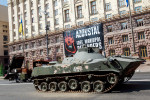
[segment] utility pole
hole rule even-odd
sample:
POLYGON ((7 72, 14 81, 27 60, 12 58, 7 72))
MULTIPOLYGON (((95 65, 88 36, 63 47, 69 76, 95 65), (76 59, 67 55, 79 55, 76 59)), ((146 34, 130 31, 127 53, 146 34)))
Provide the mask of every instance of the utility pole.
POLYGON ((130 20, 131 31, 132 37, 132 41, 134 53, 136 52, 135 49, 134 34, 132 23, 132 17, 130 4, 130 0, 128 0, 129 8, 130 20))

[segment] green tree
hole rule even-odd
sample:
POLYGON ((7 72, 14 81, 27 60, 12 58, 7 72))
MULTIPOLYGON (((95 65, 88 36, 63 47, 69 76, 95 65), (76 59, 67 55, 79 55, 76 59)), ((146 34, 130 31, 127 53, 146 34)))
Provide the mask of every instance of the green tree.
POLYGON ((0 76, 3 76, 3 64, 0 64, 0 76))

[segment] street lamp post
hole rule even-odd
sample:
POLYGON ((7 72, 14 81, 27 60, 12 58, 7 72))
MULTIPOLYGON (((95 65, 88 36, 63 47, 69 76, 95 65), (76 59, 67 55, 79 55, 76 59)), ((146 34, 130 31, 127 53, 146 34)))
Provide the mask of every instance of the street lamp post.
POLYGON ((133 49, 133 53, 136 53, 135 46, 134 37, 134 33, 132 23, 132 17, 130 4, 130 0, 128 0, 129 5, 129 9, 130 19, 130 23, 131 29, 132 39, 133 49))
POLYGON ((49 58, 48 53, 49 55, 48 48, 48 35, 49 25, 47 25, 47 22, 46 17, 47 13, 48 12, 44 11, 45 17, 45 24, 46 36, 46 42, 47 54, 47 60, 49 60, 49 58))

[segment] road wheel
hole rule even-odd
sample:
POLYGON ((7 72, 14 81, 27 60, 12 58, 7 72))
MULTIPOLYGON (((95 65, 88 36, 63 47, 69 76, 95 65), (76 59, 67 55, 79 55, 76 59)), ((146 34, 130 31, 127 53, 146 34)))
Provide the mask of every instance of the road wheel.
POLYGON ((115 74, 112 73, 107 76, 107 80, 110 84, 114 84, 117 83, 118 79, 118 76, 115 74))
POLYGON ((53 92, 57 91, 57 87, 58 89, 57 84, 56 82, 51 82, 49 85, 49 90, 53 92))
POLYGON ((104 89, 104 83, 101 81, 95 81, 93 85, 93 88, 95 92, 99 92, 99 93, 103 91, 104 89))
POLYGON ((89 81, 83 81, 81 84, 81 90, 84 92, 89 92, 91 89, 91 85, 89 81))
POLYGON ((76 90, 78 87, 78 81, 75 79, 70 79, 68 83, 70 89, 72 90, 76 90))
POLYGON ((67 83, 65 81, 61 81, 63 82, 60 82, 58 86, 59 90, 63 92, 67 91, 68 87, 67 88, 67 83))
POLYGON ((40 85, 41 91, 46 92, 48 89, 48 84, 46 82, 42 82, 40 85))

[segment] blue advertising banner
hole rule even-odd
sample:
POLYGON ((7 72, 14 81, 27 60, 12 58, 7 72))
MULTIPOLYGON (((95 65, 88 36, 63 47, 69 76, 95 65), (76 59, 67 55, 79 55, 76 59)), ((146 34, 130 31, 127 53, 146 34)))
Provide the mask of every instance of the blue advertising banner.
POLYGON ((100 50, 104 49, 104 42, 103 27, 101 23, 97 24, 96 24, 80 28, 74 30, 70 30, 63 33, 64 39, 64 43, 65 55, 68 56, 72 55, 76 53, 77 49, 84 47, 82 46, 91 47, 96 47, 100 49, 100 50))

